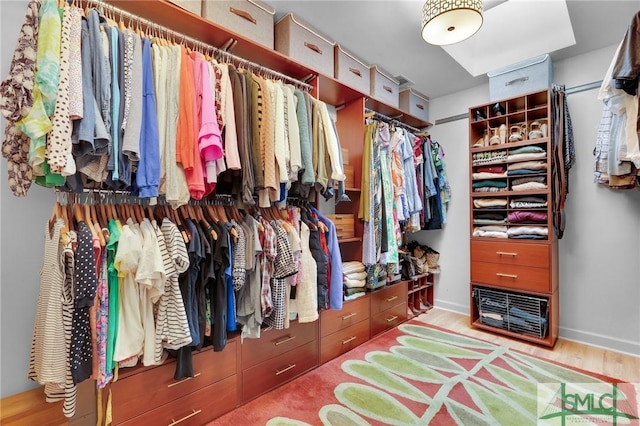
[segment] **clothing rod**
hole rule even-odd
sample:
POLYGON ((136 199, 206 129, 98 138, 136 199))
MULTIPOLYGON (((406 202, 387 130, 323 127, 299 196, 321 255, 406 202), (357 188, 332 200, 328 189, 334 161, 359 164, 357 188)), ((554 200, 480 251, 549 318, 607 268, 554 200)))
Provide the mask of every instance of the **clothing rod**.
POLYGON ((423 131, 419 129, 404 123, 399 120, 395 118, 392 118, 376 111, 365 108, 365 112, 374 112, 374 118, 378 118, 383 121, 385 121, 391 124, 395 124, 406 129, 414 132, 415 133, 419 133, 423 131))
POLYGON ((199 40, 178 32, 167 27, 148 20, 142 17, 138 16, 105 2, 98 0, 85 0, 87 4, 93 5, 99 9, 107 9, 119 16, 128 20, 133 20, 147 27, 149 30, 158 32, 176 39, 182 42, 187 42, 206 51, 211 51, 219 54, 225 57, 230 61, 235 61, 240 64, 247 66, 249 70, 256 69, 276 79, 280 79, 284 80, 310 92, 313 86, 289 76, 238 56, 220 48, 203 42, 199 40))
MULTIPOLYGON (((582 84, 565 90, 566 95, 573 94, 595 89, 600 88, 602 84, 602 80, 589 83, 582 84)), ((463 113, 465 114, 452 115, 435 121, 434 125, 443 124, 468 118, 468 113, 463 113)))

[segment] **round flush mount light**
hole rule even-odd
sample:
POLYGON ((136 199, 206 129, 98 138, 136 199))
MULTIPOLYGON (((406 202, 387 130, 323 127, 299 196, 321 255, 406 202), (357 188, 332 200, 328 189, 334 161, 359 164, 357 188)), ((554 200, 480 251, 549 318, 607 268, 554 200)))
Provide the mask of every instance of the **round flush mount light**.
POLYGON ((422 11, 422 36, 425 41, 431 44, 438 45, 448 45, 458 43, 470 37, 478 31, 482 25, 483 21, 482 11, 483 9, 483 0, 427 0, 424 5, 422 11))

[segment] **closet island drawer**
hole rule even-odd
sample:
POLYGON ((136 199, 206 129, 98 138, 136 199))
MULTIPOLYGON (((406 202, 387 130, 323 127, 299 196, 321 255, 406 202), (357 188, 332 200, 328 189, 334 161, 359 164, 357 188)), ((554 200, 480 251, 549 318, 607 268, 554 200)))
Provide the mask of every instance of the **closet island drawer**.
POLYGON ((365 342, 369 339, 370 322, 366 319, 344 329, 322 338, 320 348, 320 363, 322 364, 356 347, 365 342))
POLYGON ((335 42, 323 35, 307 23, 291 13, 289 13, 278 21, 275 25, 275 50, 299 62, 320 73, 330 77, 334 75, 334 50, 335 42))
POLYGON ((275 387, 280 385, 301 374, 311 369, 317 365, 317 341, 313 341, 280 355, 274 357, 243 371, 242 376, 242 383, 243 401, 249 400, 275 387))
POLYGON ((551 252, 551 246, 546 244, 533 244, 510 242, 495 242, 475 241, 471 241, 471 262, 485 262, 498 263, 508 265, 528 266, 542 268, 549 268, 551 252))
POLYGON ((516 291, 547 292, 551 292, 551 279, 549 269, 512 265, 506 265, 495 263, 475 262, 471 261, 471 280, 473 283, 493 285, 516 291))
POLYGON ((372 292, 371 297, 371 316, 375 315, 399 303, 406 303, 407 297, 407 283, 403 281, 386 287, 378 291, 372 292))
POLYGON ((300 323, 297 321, 291 321, 289 329, 277 330, 273 329, 267 330, 263 330, 259 339, 245 339, 242 348, 242 368, 245 369, 272 358, 316 339, 318 321, 307 323, 300 323))
POLYGON ((352 301, 344 302, 342 310, 323 310, 320 314, 320 318, 321 336, 326 336, 337 331, 344 329, 365 319, 369 318, 370 308, 370 298, 368 294, 352 301))
POLYGON ((178 425, 183 426, 187 425, 198 426, 203 425, 238 407, 238 377, 234 375, 214 384, 174 400, 153 410, 147 411, 139 416, 122 423, 115 420, 116 411, 114 406, 114 424, 122 424, 130 426, 147 425, 178 425))
POLYGON ((252 40, 272 49, 274 48, 274 18, 275 10, 270 6, 258 0, 234 0, 230 1, 220 0, 203 0, 202 9, 202 15, 203 17, 243 36, 248 39, 252 40))
MULTIPOLYGON (((226 348, 220 352, 206 350, 193 355, 193 369, 196 376, 176 381, 173 379, 176 366, 175 361, 157 367, 145 369, 136 374, 122 378, 112 384, 113 412, 113 421, 117 423, 129 419, 149 410, 172 401, 181 396, 195 391, 213 383, 220 381, 237 373, 237 349, 238 343, 236 339, 228 342, 226 348)), ((124 370, 120 370, 121 375, 124 370)))
POLYGON ((390 308, 385 311, 371 317, 371 337, 396 326, 403 322, 407 319, 407 309, 406 298, 405 301, 390 308))

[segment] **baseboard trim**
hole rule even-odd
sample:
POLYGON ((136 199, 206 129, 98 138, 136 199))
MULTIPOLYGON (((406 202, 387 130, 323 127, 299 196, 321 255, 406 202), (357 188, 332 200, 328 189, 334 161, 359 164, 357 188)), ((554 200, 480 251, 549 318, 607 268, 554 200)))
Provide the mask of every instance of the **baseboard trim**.
POLYGON ((597 347, 604 349, 613 351, 636 357, 640 357, 640 342, 634 342, 629 340, 616 338, 600 334, 564 327, 559 327, 559 337, 563 339, 597 347))
POLYGON ((469 314, 469 309, 468 305, 463 305, 444 301, 434 300, 434 305, 439 309, 456 313, 468 316, 469 314))

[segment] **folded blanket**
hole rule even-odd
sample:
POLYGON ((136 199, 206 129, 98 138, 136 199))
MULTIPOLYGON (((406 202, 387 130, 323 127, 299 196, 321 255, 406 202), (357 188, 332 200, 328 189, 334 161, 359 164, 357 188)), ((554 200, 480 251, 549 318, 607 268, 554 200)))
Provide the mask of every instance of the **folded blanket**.
POLYGON ((545 152, 545 151, 542 147, 534 145, 531 145, 522 147, 512 149, 509 151, 511 155, 517 154, 530 153, 536 153, 545 152))
POLYGON ((365 271, 365 265, 358 261, 351 261, 349 262, 343 262, 342 266, 343 274, 347 274, 356 272, 361 272, 365 271))
POLYGON ((496 213, 478 213, 474 215, 474 219, 484 219, 497 220, 501 220, 505 218, 504 214, 496 213))
POLYGON ((510 170, 507 172, 507 176, 530 175, 528 174, 539 174, 540 170, 519 169, 515 170, 510 170))
POLYGON ((544 176, 530 176, 526 177, 516 178, 511 181, 512 185, 520 185, 525 183, 532 182, 545 183, 546 181, 546 177, 544 176))
POLYGON ((547 189, 547 185, 543 183, 535 182, 528 182, 518 185, 513 185, 511 189, 513 191, 523 191, 547 189))
POLYGON ((366 284, 366 280, 353 280, 345 278, 343 280, 344 285, 349 288, 355 288, 364 287, 366 284))
POLYGON ((507 234, 510 236, 508 237, 521 235, 526 234, 534 235, 547 236, 548 234, 548 228, 539 226, 513 226, 508 229, 507 234))
POLYGON ((484 230, 485 226, 480 226, 482 227, 475 227, 472 235, 475 237, 502 238, 508 238, 508 235, 506 231, 498 231, 484 230))
POLYGON ((547 166, 546 162, 542 161, 524 161, 526 162, 521 162, 510 164, 508 166, 508 170, 528 169, 533 170, 546 170, 547 166))
POLYGON ((496 224, 497 225, 502 224, 506 224, 508 219, 504 218, 499 220, 495 219, 478 219, 474 218, 473 224, 484 225, 492 225, 496 224))
POLYGON ((477 173, 472 173, 472 178, 475 179, 488 179, 499 178, 503 178, 507 176, 505 172, 498 173, 486 172, 479 172, 477 173))
POLYGON ((527 222, 546 222, 548 218, 547 212, 526 211, 518 210, 509 212, 507 218, 510 223, 527 222))
POLYGON ((344 300, 347 301, 354 300, 360 297, 362 297, 366 295, 366 291, 364 292, 359 292, 349 295, 345 295, 344 300))
POLYGON ((472 188, 490 187, 501 188, 506 188, 507 186, 507 182, 503 180, 481 180, 472 183, 472 188))
POLYGON ((349 296, 359 293, 363 293, 367 291, 366 290, 364 287, 359 287, 361 288, 347 288, 345 289, 345 293, 348 297, 349 296))
POLYGON ((481 173, 504 173, 506 170, 506 166, 481 166, 476 169, 476 172, 481 173))
POLYGON ((474 188, 474 192, 500 192, 505 191, 507 190, 506 186, 505 188, 489 187, 481 187, 479 188, 474 188))
POLYGON ((347 274, 343 274, 344 276, 344 278, 354 280, 365 280, 367 276, 367 273, 363 271, 361 272, 351 272, 347 274))
POLYGON ((481 199, 474 199, 473 204, 474 202, 474 207, 478 208, 495 207, 507 207, 507 199, 501 198, 483 198, 481 199))
POLYGON ((539 152, 535 153, 530 153, 512 154, 508 156, 507 160, 510 161, 523 161, 536 160, 546 158, 546 152, 539 152))
POLYGON ((511 208, 544 208, 548 207, 546 202, 542 203, 529 202, 523 201, 513 201, 509 204, 511 208))
POLYGON ((541 196, 533 195, 529 195, 531 196, 519 196, 516 198, 512 198, 512 201, 523 202, 541 203, 545 203, 545 205, 547 201, 545 197, 541 196))

